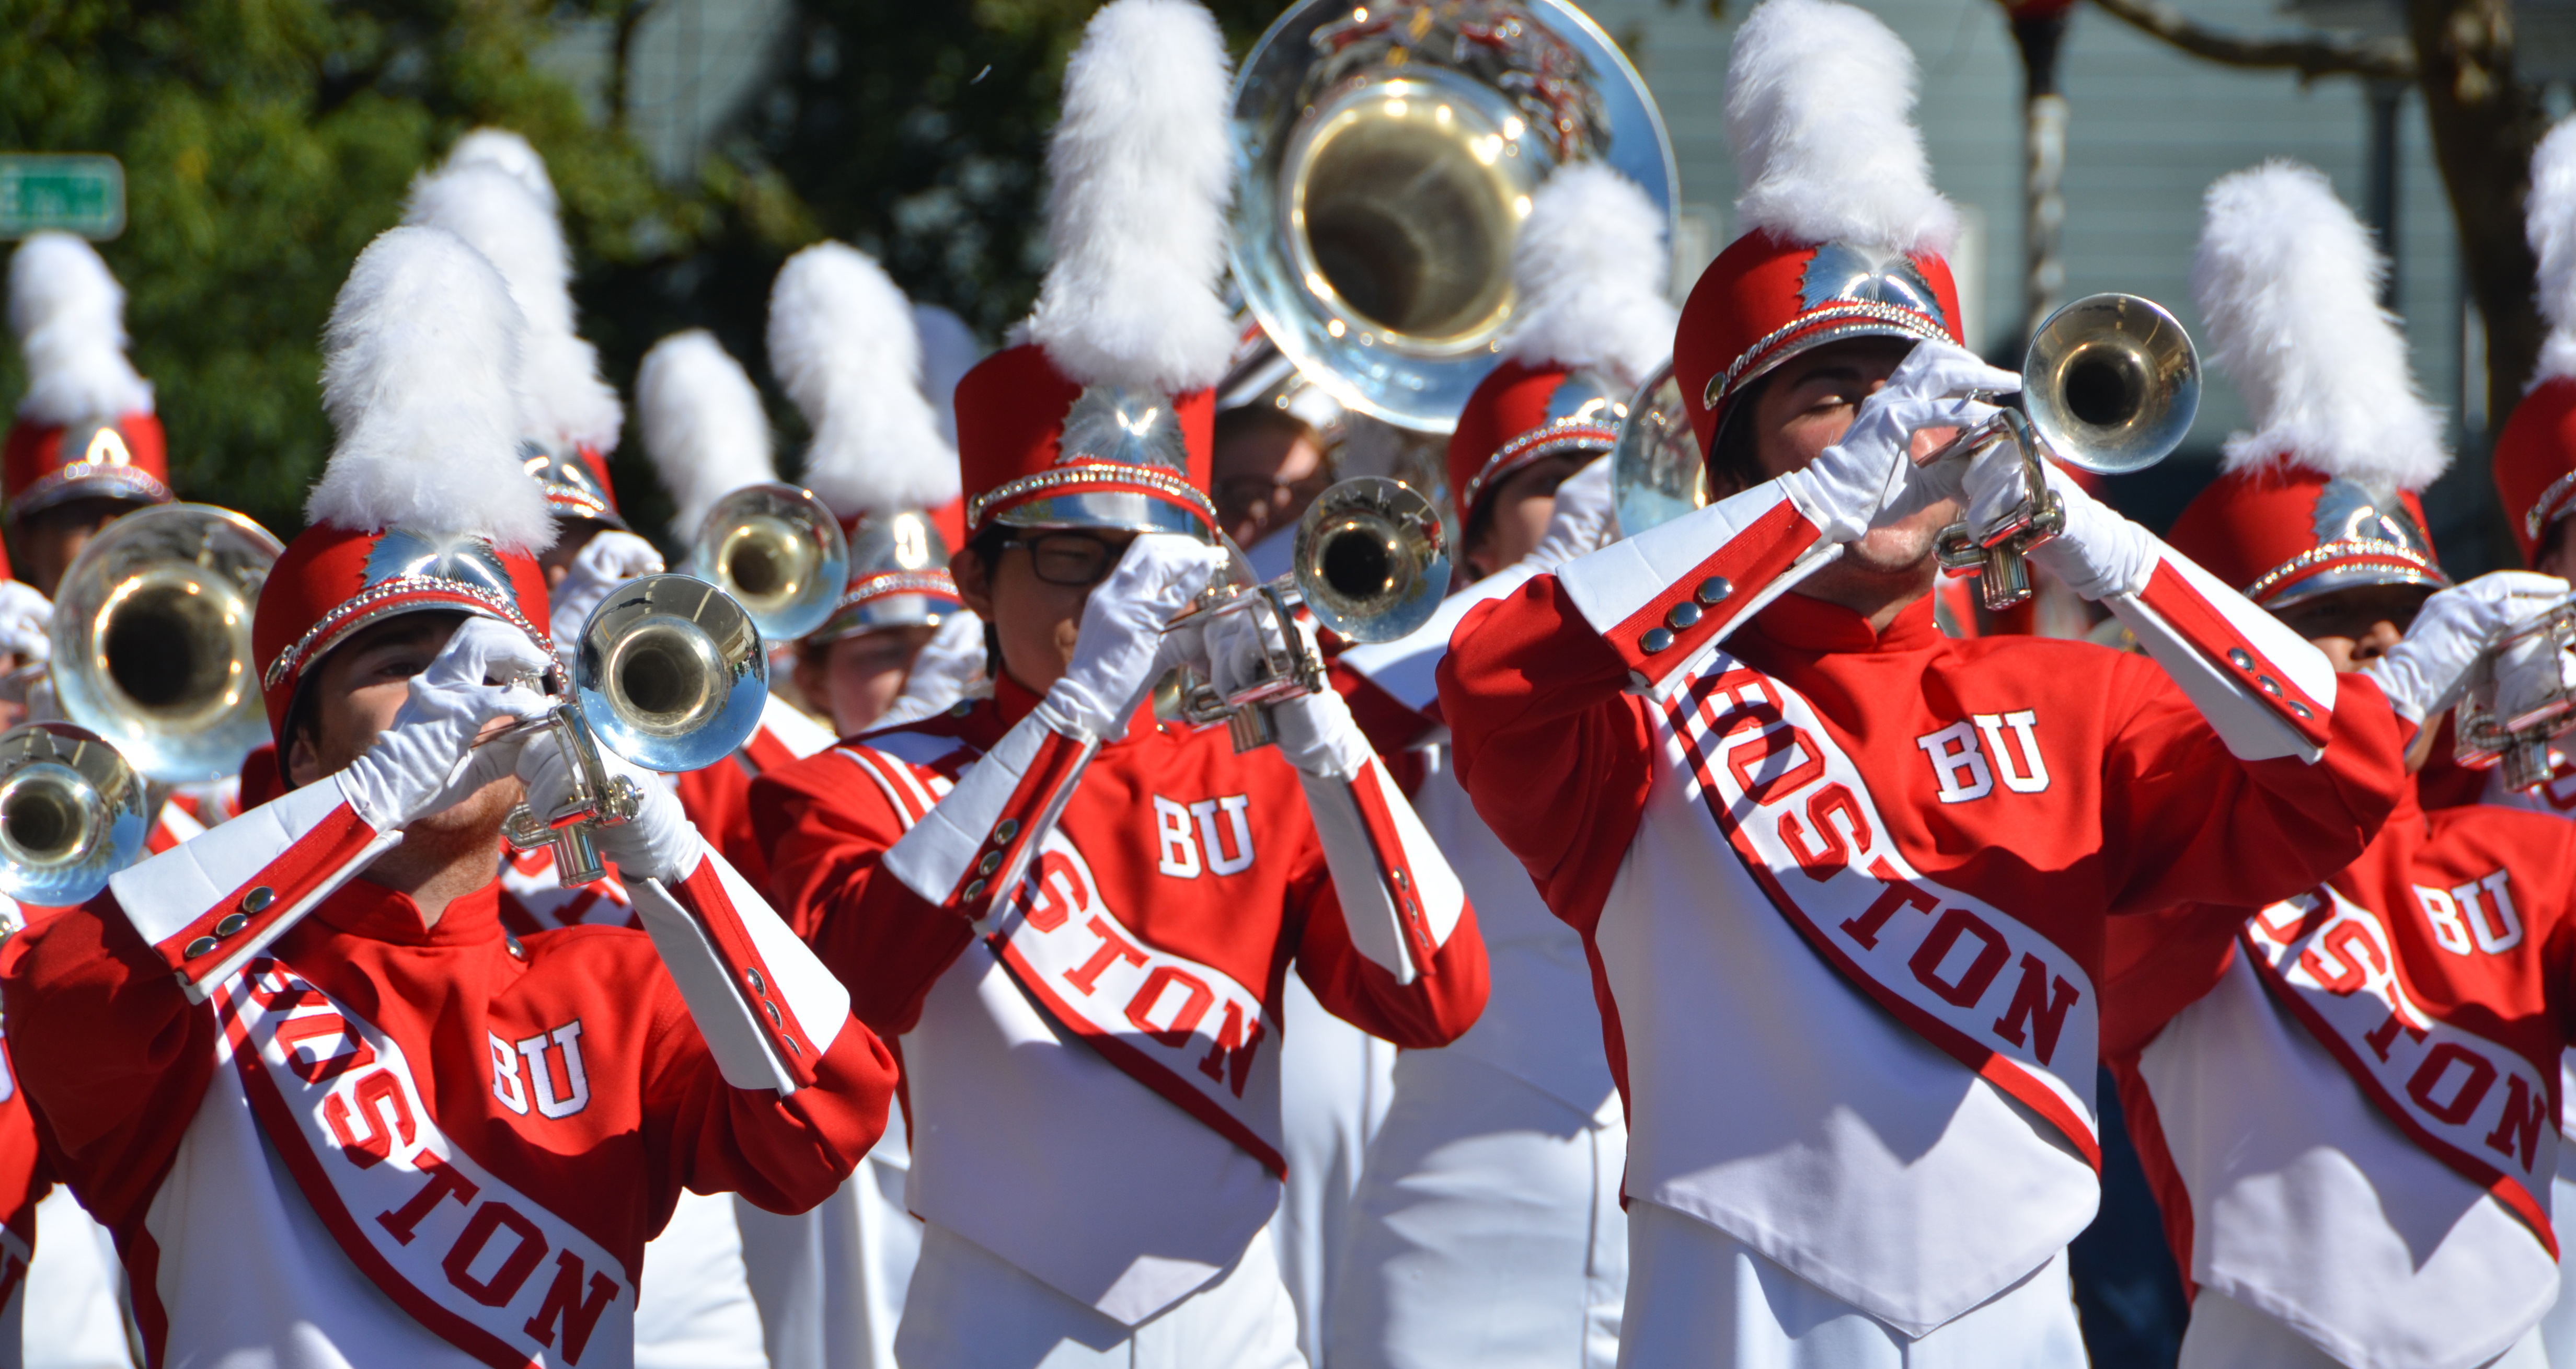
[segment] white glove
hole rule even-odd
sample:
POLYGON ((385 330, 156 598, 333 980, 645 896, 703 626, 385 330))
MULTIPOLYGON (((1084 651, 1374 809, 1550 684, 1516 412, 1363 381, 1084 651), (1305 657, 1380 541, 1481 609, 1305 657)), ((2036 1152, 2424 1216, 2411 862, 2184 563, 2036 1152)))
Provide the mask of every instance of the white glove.
POLYGON ((486 723, 500 717, 524 719, 546 711, 547 699, 523 683, 487 684, 489 678, 507 682, 543 671, 550 660, 524 632, 495 620, 469 616, 426 669, 410 679, 405 703, 367 751, 334 776, 355 812, 379 832, 397 830, 417 818, 442 811, 514 770, 521 747, 516 741, 471 746, 486 723))
POLYGON ((576 649, 580 631, 595 607, 620 584, 638 577, 662 572, 666 566, 658 551, 641 536, 611 529, 597 533, 576 557, 564 581, 551 592, 550 630, 559 651, 568 653, 576 649))
POLYGON ((916 657, 900 696, 872 726, 871 730, 900 725, 936 715, 966 697, 978 694, 987 688, 984 622, 979 616, 960 607, 945 618, 916 657))
POLYGON ((50 626, 53 606, 42 594, 22 582, 11 580, 0 583, 0 652, 14 654, 21 666, 45 663, 50 659, 50 626))
POLYGON ((1330 690, 1297 696, 1269 706, 1280 753, 1292 766, 1309 775, 1347 780, 1355 777, 1375 752, 1338 692, 1330 690))
POLYGON ((1092 591, 1085 607, 1073 659, 1041 703, 1050 727, 1068 736, 1112 738, 1122 735, 1142 693, 1186 652, 1191 633, 1165 634, 1165 626, 1203 590, 1228 557, 1223 550, 1176 533, 1147 533, 1134 539, 1109 577, 1092 591))
POLYGON ((1953 493, 1956 471, 1914 466, 1910 449, 1914 434, 1926 428, 1970 428, 1994 415, 1997 408, 1968 396, 2017 392, 2021 377, 1991 366, 1955 344, 1920 341, 1879 391, 1865 399, 1846 434, 1803 469, 1781 477, 1781 483, 1802 515, 1817 527, 1825 543, 1850 542, 1870 530, 1899 520, 1953 493))
MULTIPOLYGON (((705 855, 705 843, 683 810, 671 784, 604 748, 598 748, 603 770, 611 782, 621 775, 632 781, 642 798, 635 816, 623 824, 592 829, 592 841, 600 856, 616 864, 621 877, 631 879, 653 878, 672 884, 694 872, 705 855)), ((532 738, 521 751, 516 771, 526 787, 528 808, 542 819, 565 802, 574 789, 574 763, 555 733, 549 731, 532 738)))
MULTIPOLYGON (((2503 571, 2482 576, 2428 597, 2402 641, 2361 671, 2378 683, 2394 711, 2419 725, 2457 701, 2475 664, 2496 636, 2566 598, 2570 587, 2564 579, 2525 572, 2503 571)), ((2559 652, 2543 637, 2496 659, 2499 713, 2520 712, 2520 702, 2560 684, 2564 676, 2559 652)))
MULTIPOLYGON (((2043 459, 2038 463, 2047 489, 2057 495, 2065 507, 2065 527, 2058 536, 2031 551, 2029 557, 2089 601, 2143 591, 2159 557, 2159 543, 2142 528, 2096 500, 2053 462, 2043 459)), ((1974 533, 1997 525, 2023 496, 2020 452, 2012 442, 1998 442, 1960 472, 1967 525, 1974 533)))
POLYGON ((1606 453, 1557 486, 1551 519, 1540 541, 1524 559, 1522 563, 1543 572, 1616 541, 1611 457, 1606 453))

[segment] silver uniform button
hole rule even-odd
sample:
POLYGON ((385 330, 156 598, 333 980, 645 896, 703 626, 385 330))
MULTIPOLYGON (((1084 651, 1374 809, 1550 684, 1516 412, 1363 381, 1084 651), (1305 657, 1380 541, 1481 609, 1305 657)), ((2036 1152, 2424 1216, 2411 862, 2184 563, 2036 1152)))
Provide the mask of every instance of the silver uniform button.
POLYGON ((1696 592, 1699 603, 1714 606, 1731 596, 1732 588, 1731 582, 1723 576, 1711 576, 1701 582, 1696 592))
POLYGON ((1694 603, 1686 601, 1675 605, 1668 612, 1666 621, 1669 627, 1676 630, 1687 629, 1697 624, 1702 616, 1699 607, 1694 603))
POLYGON ((1669 648, 1674 642, 1673 634, 1665 628, 1657 627, 1644 632, 1639 640, 1640 647, 1646 654, 1655 654, 1669 648))

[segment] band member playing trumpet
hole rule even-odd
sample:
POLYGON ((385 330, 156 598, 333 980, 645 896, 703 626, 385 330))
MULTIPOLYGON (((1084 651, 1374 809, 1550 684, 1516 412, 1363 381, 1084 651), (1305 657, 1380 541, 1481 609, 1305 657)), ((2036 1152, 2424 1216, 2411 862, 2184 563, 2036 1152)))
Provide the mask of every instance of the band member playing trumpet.
POLYGON ((2134 626, 2157 663, 2070 641, 1943 639, 1931 625, 1934 533, 1961 512, 1982 532, 2024 497, 2022 454, 2004 441, 1967 469, 1912 463, 2021 382, 1961 349, 1946 248, 1954 212, 1932 189, 1911 110, 1912 56, 1876 18, 1836 0, 1767 0, 1736 34, 1727 103, 1747 231, 1707 269, 1682 312, 1674 368, 1709 463, 1714 503, 1544 574, 1468 616, 1443 663, 1439 694, 1468 794, 1591 953, 1611 1068, 1629 1108, 1630 1259, 1623 1364, 2058 1365, 2082 1362, 2063 1253, 2098 1205, 2093 1098, 2102 916, 2200 896, 2284 897, 2352 859, 2385 816, 2398 780, 2399 730, 2375 684, 2337 677, 2323 655, 2059 474, 2042 477, 2065 508, 2065 532, 2031 554, 2134 626))
POLYGON ((297 537, 262 589, 254 625, 258 675, 290 793, 114 877, 106 894, 21 935, 3 974, 15 1066, 66 1182, 119 1237, 151 1362, 178 1365, 282 1356, 317 1365, 621 1362, 628 1355, 643 1248, 686 1185, 793 1212, 829 1195, 880 1133, 895 1074, 887 1050, 848 1014, 846 994, 688 824, 667 790, 610 756, 603 763, 635 790, 634 820, 596 832, 599 849, 626 873, 652 935, 595 927, 511 937, 498 920, 500 822, 523 783, 537 811, 554 812, 570 790, 556 737, 509 730, 546 705, 523 681, 549 664, 543 578, 527 548, 545 544, 553 523, 519 466, 512 375, 521 326, 502 279, 480 255, 444 231, 410 226, 383 235, 357 261, 326 334, 325 396, 341 437, 297 537))
MULTIPOLYGON (((2557 1146, 2551 1075, 2576 1028, 2567 930, 2576 911, 2576 828, 2554 818, 2479 805, 2424 812, 2411 785, 2361 859, 2307 890, 2257 908, 2222 899, 2111 925, 2104 1039, 2134 1136, 2195 1299, 2180 1362, 2193 1369, 2347 1365, 2394 1369, 2545 1363, 2535 1324, 2560 1291, 2549 1204, 2557 1146)), ((2395 322, 2375 307, 2385 267, 2364 228, 2314 169, 2276 161, 2214 184, 2194 278, 2215 355, 2247 395, 2257 430, 2229 439, 2227 470, 2175 523, 2174 543, 2311 639, 2340 669, 2370 676, 2407 723, 2434 727, 2498 632, 2566 597, 2563 579, 2504 571, 2450 589, 2430 554, 2414 493, 2448 466, 2439 419, 2421 403, 2395 322)), ((2560 681, 2554 651, 2534 663, 2496 667, 2501 698, 2560 681)))
POLYGON ((986 359, 959 384, 955 407, 968 502, 968 542, 951 563, 963 599, 992 625, 1001 657, 994 697, 838 747, 754 783, 756 825, 775 832, 773 883, 808 937, 851 987, 861 1018, 904 1038, 913 1151, 908 1200, 928 1225, 895 1347, 905 1365, 1205 1363, 1262 1368, 1303 1362, 1268 1238, 1283 1164, 1277 1054, 1281 981, 1296 972, 1335 1013, 1403 1045, 1441 1045, 1473 1022, 1486 986, 1474 921, 1456 882, 1335 695, 1298 695, 1273 707, 1280 746, 1237 755, 1224 732, 1162 724, 1139 705, 1170 664, 1193 657, 1224 686, 1254 624, 1235 613, 1165 632, 1223 563, 1205 490, 1212 397, 1235 335, 1215 290, 1227 164, 1223 43, 1208 13, 1180 0, 1118 0, 1096 14, 1069 66, 1050 205, 1056 253, 1025 343, 986 359))

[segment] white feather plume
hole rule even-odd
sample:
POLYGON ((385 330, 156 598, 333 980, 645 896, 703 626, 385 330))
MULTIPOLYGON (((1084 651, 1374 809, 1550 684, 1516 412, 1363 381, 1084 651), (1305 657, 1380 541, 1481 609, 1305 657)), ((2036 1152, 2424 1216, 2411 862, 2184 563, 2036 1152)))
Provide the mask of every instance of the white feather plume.
POLYGON ((411 225, 384 232, 360 254, 336 301, 324 334, 323 399, 338 434, 337 445, 305 508, 310 520, 361 532, 399 525, 431 533, 480 533, 507 547, 536 551, 553 543, 555 526, 542 494, 522 466, 520 417, 515 388, 523 323, 496 268, 462 239, 441 229, 411 225))
POLYGON ((1504 355, 1526 363, 1602 369, 1632 389, 1670 358, 1678 313, 1665 294, 1671 267, 1664 212, 1641 187, 1604 163, 1583 160, 1560 167, 1535 194, 1513 251, 1513 270, 1520 300, 1504 355))
POLYGON ((1957 212, 1931 185, 1929 160, 1920 131, 1912 123, 1919 82, 1915 58, 1900 38, 1873 14, 1840 0, 1766 0, 1745 19, 1734 38, 1727 79, 1726 126, 1742 192, 1735 207, 1743 230, 1764 229, 1798 242, 1842 241, 1889 250, 1947 253, 1956 240, 1957 212))
POLYGON ((595 350, 576 335, 569 254, 550 200, 535 197, 524 180, 497 161, 450 158, 447 164, 414 180, 404 222, 440 227, 456 233, 490 260, 506 280, 526 322, 521 382, 531 434, 552 442, 577 442, 608 452, 616 446, 624 416, 616 391, 599 378, 595 350))
POLYGON ((558 197, 541 157, 521 135, 505 129, 486 127, 470 131, 453 146, 443 166, 453 169, 471 165, 489 165, 508 174, 518 181, 552 213, 558 209, 558 197))
POLYGON ((944 306, 916 302, 914 316, 922 347, 922 387, 944 441, 955 446, 954 392, 961 379, 983 357, 983 349, 964 320, 944 306))
POLYGON ((12 255, 9 271, 9 320, 28 370, 28 389, 18 405, 18 416, 34 424, 55 425, 154 411, 153 387, 135 371, 125 353, 128 338, 122 321, 124 290, 88 242, 62 232, 44 231, 29 235, 12 255))
POLYGON ((708 331, 696 328, 662 338, 644 357, 637 377, 637 409, 644 446, 677 509, 669 527, 683 543, 695 538, 709 508, 721 497, 743 487, 777 480, 769 424, 757 390, 743 368, 708 331))
POLYGON ((1194 0, 1115 0, 1095 13, 1067 67, 1061 117, 1050 144, 1049 242, 1053 255, 1028 332, 1065 376, 1082 384, 1124 384, 1173 395, 1214 385, 1222 376, 1238 334, 1216 288, 1225 266, 1225 214, 1231 191, 1230 74, 1221 35, 1211 15, 1194 0))
POLYGON ((2438 415, 2422 399, 2397 319, 2377 304, 2387 265, 2364 228, 2317 169, 2278 158, 2218 179, 2205 196, 2206 219, 2192 270, 2192 289, 2204 322, 2207 359, 2234 382, 2253 417, 2257 431, 2230 435, 2224 450, 2230 473, 2287 461, 2375 487, 2421 491, 2449 466, 2438 415))
POLYGON ((921 344, 911 304, 873 259, 844 244, 825 240, 790 257, 773 284, 767 334, 770 365, 814 431, 802 482, 841 517, 933 509, 957 497, 961 486, 957 456, 941 436, 922 386, 921 344))
POLYGON ((2550 327, 2531 384, 2576 375, 2576 116, 2562 121, 2540 142, 2533 155, 2526 225, 2527 237, 2537 259, 2538 305, 2550 327))

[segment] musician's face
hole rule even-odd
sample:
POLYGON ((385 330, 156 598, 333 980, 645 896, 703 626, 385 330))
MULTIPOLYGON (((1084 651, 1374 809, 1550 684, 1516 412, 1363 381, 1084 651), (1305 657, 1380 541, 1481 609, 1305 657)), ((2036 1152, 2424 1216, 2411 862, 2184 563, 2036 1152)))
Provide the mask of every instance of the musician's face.
POLYGON ((2402 637, 2430 591, 2422 586, 2375 585, 2330 592, 2275 611, 2275 617, 2326 655, 2340 673, 2358 670, 2384 656, 2402 637))
MULTIPOLYGON (((1756 461, 1765 476, 1774 478, 1805 467, 1845 435, 1864 400, 1881 389, 1914 346, 1908 339, 1859 338, 1823 345, 1789 359, 1767 377, 1749 416, 1754 425, 1756 461)), ((1959 517, 1956 502, 1940 501, 1899 522, 1870 531, 1846 550, 1840 564, 1819 573, 1821 582, 1851 577, 1930 577, 1934 539, 1941 528, 1959 517)), ((1955 429, 1926 429, 1914 435, 1910 454, 1919 460, 1957 436, 1955 429)))
MULTIPOLYGON (((460 613, 416 612, 385 620, 364 629, 326 655, 320 664, 306 711, 290 735, 285 760, 286 774, 299 789, 343 769, 367 751, 390 726, 406 700, 410 678, 426 669, 466 617, 460 613)), ((441 834, 497 835, 503 817, 522 795, 517 778, 505 776, 446 811, 419 819, 405 828, 406 842, 437 839, 441 834)), ((487 725, 487 731, 506 730, 511 721, 503 717, 487 725)))
POLYGON ((842 737, 864 732, 900 698, 915 660, 937 629, 925 626, 883 628, 840 638, 816 649, 800 652, 795 668, 796 683, 804 697, 827 705, 831 723, 842 737))
POLYGON ((147 505, 126 500, 107 498, 80 498, 57 504, 24 518, 16 528, 17 577, 50 599, 58 596, 61 579, 88 542, 118 517, 147 505))
POLYGON ((991 624, 998 638, 1004 670, 1021 686, 1042 695, 1071 663, 1084 610, 1095 586, 1113 571, 1136 533, 1103 529, 1070 530, 1014 530, 1015 545, 1005 547, 989 565, 971 544, 952 557, 951 570, 965 604, 991 624), (1047 558, 1044 574, 1034 558, 1047 558))

